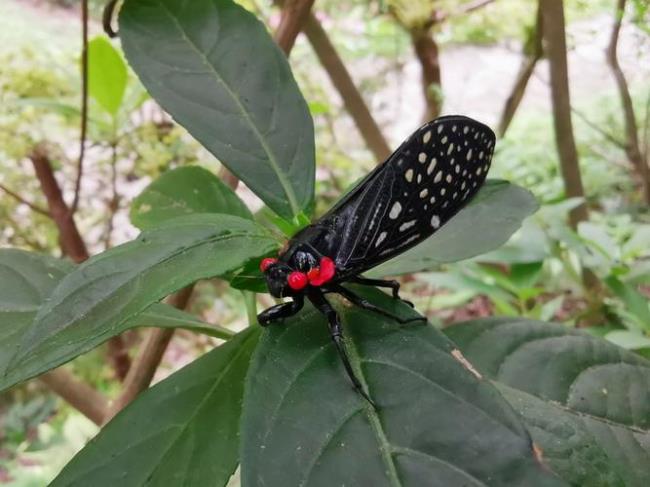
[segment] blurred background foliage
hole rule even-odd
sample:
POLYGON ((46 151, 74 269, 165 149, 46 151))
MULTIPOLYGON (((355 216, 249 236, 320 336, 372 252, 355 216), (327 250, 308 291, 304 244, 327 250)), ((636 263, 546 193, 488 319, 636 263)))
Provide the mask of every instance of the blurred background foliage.
MULTIPOLYGON (((504 137, 498 143, 491 176, 510 180, 533 191, 542 207, 505 246, 489 254, 402 279, 407 296, 440 327, 462 319, 492 315, 521 315, 582 328, 650 358, 650 216, 639 177, 626 157, 624 121, 618 92, 604 57, 616 5, 614 0, 565 0, 574 129, 590 218, 573 229, 567 222, 568 212, 583 200, 566 197, 554 141, 546 62, 538 62, 520 107, 504 137), (583 279, 587 270, 595 279, 583 279)), ((317 16, 338 51, 392 148, 421 123, 427 111, 414 44, 420 34, 436 41, 442 85, 424 87, 427 98, 445 113, 464 113, 496 126, 523 55, 529 53, 538 4, 532 0, 497 0, 465 13, 461 6, 482 3, 445 0, 324 0, 316 2, 317 16)), ((75 0, 3 0, 0 11, 0 184, 39 208, 48 206, 28 158, 35 148, 45 146, 59 182, 68 200, 74 191, 80 120, 80 43, 79 2, 75 0)), ((86 166, 76 221, 91 254, 133 238, 137 233, 128 220, 129 202, 164 170, 197 163, 217 173, 220 164, 152 102, 122 58, 118 43, 101 36, 101 1, 90 1, 91 63, 86 166), (93 79, 93 62, 116 74, 110 81, 93 79)), ((34 380, 0 396, 0 484, 19 486, 44 485, 96 431, 96 427, 34 380)), ((290 61, 315 121, 317 152, 317 214, 322 212, 376 163, 307 41, 300 36, 290 61)), ((638 126, 637 134, 646 163, 650 149, 650 18, 645 0, 628 1, 619 42, 619 59, 627 77, 638 126)), ((49 218, 0 189, 0 245, 60 255, 57 229, 49 218)), ((238 329, 244 325, 244 298, 221 281, 199 283, 190 308, 207 321, 238 329)), ((108 361, 106 345, 69 364, 78 376, 111 397, 120 387, 108 361)), ((211 347, 212 339, 179 331, 166 356, 158 379, 211 347)), ((265 0, 241 0, 272 29, 278 24, 278 10, 265 0)), ((136 330, 123 336, 129 354, 141 338, 136 330)), ((245 187, 237 191, 253 210, 261 205, 245 187)))

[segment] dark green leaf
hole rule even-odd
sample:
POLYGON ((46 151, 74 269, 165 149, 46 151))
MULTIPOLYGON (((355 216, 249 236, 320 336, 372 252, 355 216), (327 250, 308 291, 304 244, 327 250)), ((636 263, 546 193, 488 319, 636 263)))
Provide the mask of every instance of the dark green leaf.
POLYGON ((230 341, 205 355, 145 392, 115 418, 67 465, 59 476, 51 483, 49 487, 76 486, 80 487, 201 486, 225 486, 238 464, 239 421, 246 371, 259 335, 257 327, 242 332, 230 341))
POLYGON ((495 318, 468 322, 450 327, 446 331, 477 369, 499 383, 506 397, 521 415, 552 468, 572 485, 589 486, 648 486, 650 482, 650 362, 608 342, 559 325, 521 319, 495 318))
POLYGON ((205 214, 183 217, 169 221, 153 230, 143 232, 138 239, 98 255, 79 266, 64 278, 38 313, 33 324, 23 336, 0 380, 0 390, 57 366, 74 357, 91 349, 128 327, 128 321, 165 296, 199 279, 224 275, 234 272, 252 257, 265 255, 276 247, 276 242, 262 229, 253 222, 229 215, 205 214))
POLYGON ((233 191, 209 171, 198 166, 187 166, 168 171, 146 188, 133 202, 130 212, 130 217, 133 224, 142 230, 152 228, 169 219, 184 215, 199 213, 220 213, 233 215, 252 220, 252 215, 248 209, 233 191))
POLYGON ((396 275, 417 272, 437 267, 441 263, 452 262, 467 259, 494 249, 505 243, 512 234, 518 229, 525 218, 535 212, 538 207, 536 200, 529 191, 505 181, 488 180, 473 200, 437 232, 421 244, 372 270, 370 274, 377 276, 396 275))
POLYGON ((249 12, 229 0, 194 0, 190 2, 179 2, 175 0, 126 0, 120 12, 120 36, 128 60, 153 97, 182 125, 276 212, 291 220, 308 207, 313 199, 314 177, 314 145, 313 122, 284 55, 272 40, 264 26, 249 12))
POLYGON ((120 54, 106 37, 99 36, 92 39, 88 44, 88 92, 106 111, 115 116, 120 108, 126 88, 128 78, 126 65, 120 54))
MULTIPOLYGON (((489 382, 477 376, 450 342, 431 325, 403 326, 370 312, 336 303, 342 318, 351 362, 377 405, 376 411, 353 390, 329 336, 327 324, 321 315, 311 308, 285 322, 271 326, 261 339, 248 375, 242 424, 242 485, 246 487, 269 486, 430 486, 514 486, 565 485, 545 471, 535 460, 528 434, 513 411, 489 382)), ((396 302, 377 290, 363 293, 379 306, 404 315, 413 315, 411 307, 396 302)))

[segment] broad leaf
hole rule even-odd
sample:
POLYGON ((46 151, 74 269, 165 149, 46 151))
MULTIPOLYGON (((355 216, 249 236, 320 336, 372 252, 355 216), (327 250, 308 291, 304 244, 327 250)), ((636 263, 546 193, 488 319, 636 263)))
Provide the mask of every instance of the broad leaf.
MULTIPOLYGON (((30 331, 32 324, 40 306, 48 299, 56 286, 74 267, 70 262, 48 256, 15 249, 0 249, 0 390, 44 371, 39 363, 31 363, 26 366, 20 365, 9 375, 8 366, 17 349, 30 331)), ((220 338, 228 338, 233 334, 230 330, 206 323, 189 314, 162 303, 155 303, 143 312, 126 321, 120 326, 112 327, 109 336, 115 336, 130 328, 141 327, 182 328, 220 338)), ((79 355, 84 350, 74 347, 53 347, 44 341, 37 352, 45 363, 63 363, 79 355)), ((54 338, 66 340, 66 331, 54 338)))
POLYGON ((97 36, 88 43, 88 86, 89 94, 109 113, 114 117, 117 113, 123 100, 128 78, 126 65, 120 54, 105 36, 97 36))
POLYGON ((156 229, 143 232, 138 239, 95 256, 64 277, 47 302, 40 309, 33 324, 23 336, 0 380, 0 388, 5 388, 57 366, 74 357, 91 349, 128 327, 128 321, 165 296, 199 279, 225 275, 233 272, 254 256, 266 255, 277 245, 261 227, 250 221, 228 215, 204 214, 184 217, 169 221, 156 229))
POLYGON ((179 2, 175 0, 126 0, 120 12, 120 33, 124 50, 131 65, 151 94, 169 113, 276 212, 287 219, 292 219, 308 208, 313 198, 314 178, 314 145, 313 122, 284 55, 270 37, 265 27, 249 12, 229 0, 194 0, 190 2, 179 2))
POLYGON ((154 227, 165 221, 179 216, 197 213, 220 213, 233 215, 252 220, 252 215, 248 209, 234 192, 209 171, 198 166, 185 166, 167 172, 148 186, 132 203, 130 213, 131 222, 140 229, 146 229, 154 227))
POLYGON ((446 331, 476 368, 498 383, 506 397, 521 415, 546 459, 554 470, 573 485, 606 486, 650 486, 650 362, 608 342, 562 326, 529 320, 495 318, 468 322, 450 327, 446 331))
POLYGON ((454 262, 470 258, 492 250, 504 244, 513 233, 520 227, 523 220, 537 210, 538 204, 530 192, 509 182, 497 180, 488 180, 473 200, 437 232, 431 237, 412 249, 372 270, 369 274, 376 276, 396 275, 417 272, 434 268, 442 263, 454 262))
POLYGON ((172 486, 224 486, 238 464, 239 422, 246 371, 259 335, 258 327, 242 332, 230 341, 195 361, 145 392, 110 422, 64 469, 49 486, 109 487, 172 486))
POLYGON ((638 328, 646 332, 650 332, 650 304, 647 298, 637 291, 636 287, 622 281, 613 275, 609 275, 604 281, 614 294, 622 300, 631 314, 638 328))
MULTIPOLYGON (((347 338, 346 346, 353 365, 377 407, 376 411, 353 390, 330 338, 324 318, 311 307, 290 320, 270 326, 261 339, 248 375, 242 424, 242 483, 244 487, 271 486, 331 486, 335 485, 384 486, 516 486, 565 485, 544 469, 535 458, 529 435, 514 412, 491 384, 479 376, 444 336, 431 325, 402 325, 370 312, 337 304, 347 338)), ((413 310, 377 290, 362 293, 379 306, 404 316, 414 314, 413 310)))

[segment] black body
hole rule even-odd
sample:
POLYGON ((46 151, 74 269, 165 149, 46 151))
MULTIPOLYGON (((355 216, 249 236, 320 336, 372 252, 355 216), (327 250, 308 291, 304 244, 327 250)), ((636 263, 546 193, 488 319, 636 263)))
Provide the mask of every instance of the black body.
MULTIPOLYGON (((260 324, 267 325, 275 320, 293 315, 301 309, 306 296, 328 319, 332 336, 348 373, 356 389, 369 400, 351 368, 341 338, 341 326, 337 315, 324 295, 331 292, 339 293, 354 304, 389 316, 403 322, 427 319, 422 317, 404 320, 374 306, 344 287, 342 283, 351 282, 392 288, 394 298, 399 299, 397 282, 365 279, 360 274, 420 243, 434 233, 460 210, 478 191, 488 172, 494 148, 495 136, 489 127, 464 116, 449 116, 439 118, 422 126, 403 143, 385 162, 378 166, 322 217, 296 234, 277 260, 264 269, 269 289, 275 297, 292 297, 294 301, 269 308, 257 316, 260 324), (324 282, 310 279, 306 286, 298 289, 288 284, 289 274, 309 273, 311 269, 330 267, 322 258, 332 259, 335 267, 334 275, 324 282)), ((304 278, 297 274, 296 279, 302 285, 304 278)))

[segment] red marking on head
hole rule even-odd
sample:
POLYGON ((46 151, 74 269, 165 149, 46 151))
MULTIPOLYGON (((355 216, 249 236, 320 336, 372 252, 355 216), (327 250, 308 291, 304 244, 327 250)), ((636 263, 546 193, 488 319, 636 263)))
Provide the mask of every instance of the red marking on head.
POLYGON ((307 275, 312 286, 320 286, 331 280, 334 277, 336 270, 334 262, 329 257, 323 257, 320 262, 320 266, 317 268, 311 269, 307 275))
POLYGON ((288 284, 290 288, 297 291, 302 289, 307 286, 308 282, 308 278, 306 274, 298 271, 293 271, 288 275, 287 280, 288 284))
POLYGON ((264 272, 268 269, 269 266, 277 262, 277 258, 264 258, 260 263, 260 269, 263 273, 264 272))

